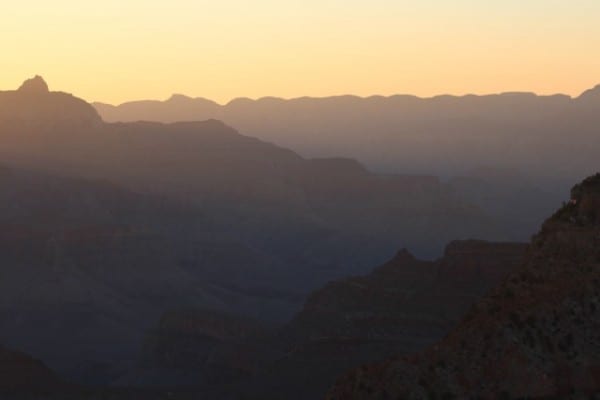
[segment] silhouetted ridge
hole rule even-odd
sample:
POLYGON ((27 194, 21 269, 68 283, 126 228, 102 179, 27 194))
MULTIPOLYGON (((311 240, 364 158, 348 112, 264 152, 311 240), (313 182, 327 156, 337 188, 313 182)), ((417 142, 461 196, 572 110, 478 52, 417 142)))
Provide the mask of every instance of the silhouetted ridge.
POLYGON ((167 101, 171 102, 182 101, 187 101, 194 100, 190 97, 182 94, 173 94, 167 101))
POLYGON ((600 172, 594 175, 587 178, 579 184, 574 186, 571 192, 571 196, 573 200, 580 201, 584 200, 588 196, 596 195, 600 194, 600 172))
POLYGON ((584 398, 600 393, 600 334, 597 329, 600 319, 599 295, 600 289, 600 173, 584 180, 573 188, 571 201, 544 223, 540 232, 533 238, 523 264, 517 268, 498 286, 474 306, 458 326, 445 338, 424 352, 371 365, 365 365, 340 379, 327 398, 331 400, 442 398, 514 399, 519 398, 584 398))
POLYGON ((19 87, 18 91, 28 93, 48 93, 49 91, 48 85, 42 77, 37 74, 35 77, 27 80, 19 87))
MULTIPOLYGON (((407 249, 402 249, 389 261, 367 275, 357 276, 331 282, 309 296, 303 308, 283 330, 282 335, 288 342, 285 357, 260 382, 267 387, 286 382, 286 399, 321 399, 335 377, 349 368, 366 362, 384 359, 391 354, 406 354, 425 348, 447 334, 473 304, 484 295, 487 290, 499 282, 521 262, 526 245, 518 243, 496 243, 477 241, 457 241, 447 247, 461 250, 460 254, 445 256, 435 261, 419 261, 407 249)), ((262 392, 248 398, 274 399, 279 397, 268 396, 264 388, 262 392)))
MULTIPOLYGON (((269 97, 257 99, 239 98, 222 105, 199 99, 182 98, 176 101, 131 102, 115 106, 99 104, 95 105, 106 121, 133 121, 147 119, 164 122, 217 118, 245 134, 292 149, 307 158, 338 156, 356 159, 372 171, 428 174, 448 176, 457 175, 481 166, 512 169, 531 177, 540 185, 551 182, 554 190, 562 192, 566 185, 595 168, 599 142, 596 130, 600 105, 600 85, 575 98, 563 94, 545 95, 523 92, 509 92, 489 95, 439 96, 429 98, 401 95, 387 97, 375 96, 364 98, 353 96, 284 99, 269 97)), ((536 222, 529 229, 537 227, 550 210, 556 207, 554 203, 534 217, 536 222)), ((521 217, 506 222, 517 231, 521 217)))
POLYGON ((28 355, 23 353, 10 350, 0 346, 0 394, 9 393, 13 393, 17 391, 24 393, 31 393, 41 391, 55 390, 67 386, 58 377, 55 373, 45 366, 41 361, 34 359, 28 355))
POLYGON ((416 259, 412 253, 408 250, 408 249, 404 248, 397 252, 397 253, 391 261, 393 263, 401 263, 406 262, 415 261, 416 259))
POLYGON ((37 76, 25 81, 17 91, 0 91, 0 119, 3 123, 0 130, 14 133, 25 128, 29 130, 35 129, 38 133, 49 128, 66 127, 77 128, 97 126, 102 121, 97 111, 88 103, 67 93, 59 92, 50 92, 46 83, 42 77, 37 76), (4 125, 9 121, 13 125, 4 125))
POLYGON ((582 93, 578 99, 583 100, 596 100, 600 99, 600 84, 594 87, 594 88, 587 90, 582 93))
POLYGON ((600 224, 600 173, 589 177, 580 183, 574 186, 571 190, 571 198, 570 202, 563 205, 545 225, 552 221, 557 222, 565 222, 575 224, 579 226, 600 224))

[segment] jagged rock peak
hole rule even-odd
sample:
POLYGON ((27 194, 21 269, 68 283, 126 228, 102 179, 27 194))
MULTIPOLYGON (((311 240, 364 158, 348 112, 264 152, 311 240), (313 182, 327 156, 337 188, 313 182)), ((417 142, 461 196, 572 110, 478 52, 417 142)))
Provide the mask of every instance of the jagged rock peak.
POLYGON ((167 100, 170 102, 178 102, 193 100, 191 97, 181 94, 174 94, 167 100))
POLYGON ((600 194, 600 173, 595 174, 585 179, 580 183, 574 186, 571 191, 571 195, 572 199, 577 201, 583 199, 586 195, 593 194, 600 194))
POLYGON ((552 218, 547 221, 544 225, 546 227, 554 222, 561 221, 581 226, 591 224, 596 225, 600 225, 600 173, 594 174, 573 187, 571 191, 571 200, 555 213, 552 218))
POLYGON ((412 261, 416 260, 416 259, 412 253, 407 249, 403 248, 397 252, 392 261, 412 261))
POLYGON ((27 80, 22 84, 18 90, 19 92, 34 93, 48 93, 49 91, 48 85, 42 77, 38 75, 32 78, 27 80))
POLYGON ((574 186, 571 192, 572 202, 576 206, 578 219, 580 221, 591 223, 598 225, 600 224, 600 172, 587 178, 576 186, 574 186))
POLYGON ((488 399, 515 398, 584 398, 600 392, 600 381, 597 368, 600 363, 600 344, 597 327, 600 320, 600 309, 597 305, 600 283, 600 173, 587 178, 573 188, 571 200, 544 224, 541 232, 534 238, 523 263, 507 277, 485 298, 474 306, 458 326, 440 342, 419 354, 362 367, 340 380, 326 398, 330 400, 358 400, 392 398, 406 399, 427 398, 483 398, 488 399))

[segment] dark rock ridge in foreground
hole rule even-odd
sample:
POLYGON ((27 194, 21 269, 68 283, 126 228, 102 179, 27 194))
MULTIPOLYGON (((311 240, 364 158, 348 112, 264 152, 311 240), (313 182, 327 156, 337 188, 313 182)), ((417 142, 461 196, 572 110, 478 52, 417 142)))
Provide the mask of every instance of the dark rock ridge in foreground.
POLYGON ((422 341, 421 346, 449 329, 472 304, 502 279, 520 263, 526 248, 526 244, 514 243, 496 243, 472 240, 452 242, 447 246, 443 257, 435 261, 420 261, 404 248, 392 260, 377 268, 368 276, 350 278, 333 282, 311 294, 300 312, 286 328, 296 335, 301 334, 311 340, 325 340, 332 337, 337 338, 385 340, 390 337, 398 338, 406 335, 408 328, 422 325, 422 331, 410 335, 422 341))
POLYGON ((444 256, 436 261, 419 261, 406 250, 400 251, 394 258, 367 275, 332 282, 311 294, 300 312, 283 328, 275 331, 259 330, 249 321, 214 315, 203 310, 166 313, 156 330, 149 335, 143 356, 145 366, 129 376, 130 382, 151 381, 155 384, 174 382, 216 390, 211 398, 249 398, 272 399, 312 399, 322 397, 338 375, 363 362, 381 360, 394 353, 413 353, 442 338, 486 291, 502 280, 522 259, 526 245, 515 243, 494 243, 473 240, 452 242, 448 245, 444 256))
POLYGON ((422 353, 408 357, 391 359, 385 362, 363 366, 339 379, 326 398, 333 400, 375 399, 470 398, 565 398, 576 395, 585 396, 600 392, 600 218, 600 173, 585 180, 572 189, 572 199, 544 223, 539 233, 533 238, 524 263, 470 311, 464 320, 446 338, 422 353))
POLYGON ((32 358, 26 354, 10 350, 0 346, 0 399, 4 395, 19 392, 23 392, 40 393, 65 389, 67 386, 63 381, 40 361, 32 358))

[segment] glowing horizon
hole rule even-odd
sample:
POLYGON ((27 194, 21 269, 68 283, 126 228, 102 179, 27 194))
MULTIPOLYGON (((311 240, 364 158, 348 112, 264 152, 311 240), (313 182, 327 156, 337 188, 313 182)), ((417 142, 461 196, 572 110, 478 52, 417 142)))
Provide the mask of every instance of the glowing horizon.
POLYGON ((87 100, 116 104, 137 99, 165 99, 176 93, 211 99, 222 104, 239 97, 258 98, 268 96, 291 98, 306 96, 319 97, 350 94, 360 96, 406 94, 428 97, 443 94, 481 94, 520 91, 547 94, 563 93, 574 96, 600 83, 600 2, 593 0, 546 0, 481 2, 473 0, 423 0, 416 5, 406 0, 375 0, 371 1, 311 0, 289 4, 273 0, 211 2, 186 0, 157 1, 139 0, 105 0, 93 4, 71 0, 23 0, 15 4, 4 5, 0 19, 0 45, 3 51, 0 90, 15 89, 26 79, 39 73, 47 80, 51 89, 70 92, 87 100))

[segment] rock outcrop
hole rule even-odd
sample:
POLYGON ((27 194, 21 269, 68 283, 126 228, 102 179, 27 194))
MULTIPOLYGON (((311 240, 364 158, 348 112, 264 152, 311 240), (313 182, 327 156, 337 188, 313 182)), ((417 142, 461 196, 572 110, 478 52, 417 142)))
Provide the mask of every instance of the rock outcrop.
POLYGON ((600 224, 600 174, 593 175, 574 187, 571 192, 571 203, 567 207, 567 211, 576 210, 575 222, 586 225, 587 224, 600 224))
POLYGON ((332 282, 310 295, 303 309, 286 328, 293 335, 303 335, 303 341, 332 339, 388 340, 411 336, 420 340, 418 347, 436 339, 456 323, 472 304, 502 279, 521 262, 526 245, 517 243, 495 243, 471 240, 451 242, 447 247, 443 257, 436 261, 420 261, 404 248, 391 261, 375 269, 370 275, 332 282))
POLYGON ((380 399, 462 398, 565 398, 578 395, 583 396, 600 392, 600 265, 600 225, 597 216, 600 211, 597 195, 600 189, 600 175, 594 175, 573 188, 572 195, 573 199, 544 223, 541 230, 533 239, 524 263, 470 311, 463 321, 443 340, 422 353, 408 357, 391 359, 387 362, 363 366, 339 379, 328 395, 329 400, 380 399))
POLYGON ((22 93, 28 93, 35 94, 48 93, 49 91, 48 85, 42 77, 37 74, 35 77, 27 80, 19 87, 18 91, 22 93))
POLYGON ((161 318, 157 327, 149 331, 145 338, 137 367, 117 381, 117 385, 135 386, 174 387, 179 386, 192 387, 198 390, 221 389, 229 384, 254 373, 260 359, 264 357, 256 346, 258 342, 267 337, 268 328, 257 320, 207 309, 191 309, 167 311, 161 318))
POLYGON ((35 393, 64 389, 68 386, 63 381, 41 362, 23 353, 10 350, 0 346, 0 397, 9 394, 17 392, 34 394, 35 393))
MULTIPOLYGON (((49 134, 53 134, 54 141, 62 141, 64 130, 75 131, 80 135, 87 133, 83 129, 88 131, 99 126, 101 122, 101 118, 94 108, 84 101, 66 93, 60 92, 50 92, 48 86, 42 77, 37 76, 26 81, 15 91, 0 91, 0 132, 20 136, 26 135, 21 139, 30 140, 39 140, 49 134)), ((11 137, 5 135, 3 141, 10 142, 11 137)))
POLYGON ((406 250, 399 251, 395 257, 368 275, 335 281, 312 293, 301 311, 285 327, 266 329, 247 319, 199 309, 174 311, 164 314, 157 328, 148 333, 139 367, 118 383, 142 383, 166 386, 176 383, 196 388, 200 392, 215 390, 208 397, 219 399, 224 398, 297 399, 312 399, 322 397, 339 374, 360 363, 384 359, 391 353, 410 353, 424 348, 447 333, 467 310, 491 287, 502 279, 521 261, 527 245, 516 243, 494 243, 473 240, 452 242, 448 245, 444 256, 436 261, 420 261, 406 250))
POLYGON ((451 330, 472 305, 492 287, 508 275, 522 260, 527 245, 516 243, 494 243, 472 240, 449 243, 443 257, 436 261, 420 261, 406 250, 402 250, 389 262, 375 269, 371 274, 332 282, 311 294, 300 313, 281 330, 276 343, 283 347, 283 355, 263 371, 259 372, 250 386, 244 390, 262 399, 312 399, 322 397, 338 375, 361 363, 385 359, 392 353, 406 354, 421 350, 440 339, 451 330))

